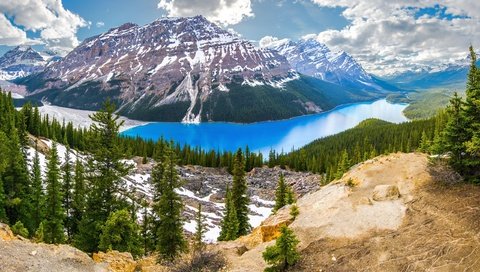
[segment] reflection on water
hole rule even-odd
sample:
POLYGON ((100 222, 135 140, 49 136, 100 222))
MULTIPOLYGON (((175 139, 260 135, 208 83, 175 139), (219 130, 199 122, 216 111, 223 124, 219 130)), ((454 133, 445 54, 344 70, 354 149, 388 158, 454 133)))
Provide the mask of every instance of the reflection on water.
POLYGON ((162 136, 166 139, 171 139, 182 144, 188 144, 192 146, 199 146, 207 150, 226 150, 233 151, 240 147, 248 146, 253 151, 260 151, 266 155, 272 148, 278 152, 289 151, 293 148, 299 148, 316 139, 335 134, 355 126, 360 122, 369 118, 377 118, 396 123, 407 121, 406 117, 401 113, 407 104, 391 104, 382 99, 377 101, 352 104, 340 107, 328 112, 313 115, 303 116, 287 120, 264 122, 249 124, 241 124, 218 122, 212 123, 190 124, 159 122, 136 127, 123 132, 122 135, 131 136, 139 136, 145 139, 158 139, 162 136))

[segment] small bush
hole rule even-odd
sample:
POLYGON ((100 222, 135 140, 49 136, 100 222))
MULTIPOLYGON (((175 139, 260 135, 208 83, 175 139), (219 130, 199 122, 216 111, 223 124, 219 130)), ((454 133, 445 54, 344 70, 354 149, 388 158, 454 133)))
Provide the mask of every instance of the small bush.
POLYGON ((290 211, 290 215, 291 215, 293 220, 297 219, 296 218, 299 214, 299 210, 297 205, 295 204, 291 206, 290 211))
POLYGON ((29 232, 25 227, 21 221, 17 221, 12 227, 11 229, 14 234, 16 235, 20 235, 20 236, 28 238, 29 234, 29 232))
POLYGON ((210 272, 221 271, 225 267, 226 263, 225 259, 221 253, 217 252, 204 251, 199 253, 190 255, 190 257, 183 260, 176 264, 172 270, 174 272, 210 272))

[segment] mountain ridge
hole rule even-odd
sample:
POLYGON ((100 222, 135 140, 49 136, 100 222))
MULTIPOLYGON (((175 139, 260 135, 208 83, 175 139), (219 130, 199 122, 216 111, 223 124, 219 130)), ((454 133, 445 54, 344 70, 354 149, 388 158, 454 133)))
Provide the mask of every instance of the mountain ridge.
POLYGON ((328 110, 340 104, 376 99, 386 95, 382 92, 358 90, 343 86, 334 86, 319 79, 311 79, 294 71, 285 57, 273 50, 255 47, 252 43, 210 22, 202 16, 159 19, 143 26, 127 23, 85 40, 62 59, 45 68, 42 72, 17 81, 17 83, 26 85, 32 97, 66 107, 97 110, 104 99, 109 98, 119 107, 119 113, 128 117, 151 121, 181 121, 187 123, 197 123, 203 121, 221 121, 248 122, 281 119, 328 110))

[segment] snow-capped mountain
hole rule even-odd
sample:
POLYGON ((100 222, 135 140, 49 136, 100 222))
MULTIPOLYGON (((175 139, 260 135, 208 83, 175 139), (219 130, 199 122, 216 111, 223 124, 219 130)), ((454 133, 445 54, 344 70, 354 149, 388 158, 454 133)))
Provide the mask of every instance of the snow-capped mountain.
POLYGON ((18 46, 13 49, 5 53, 0 59, 0 80, 12 80, 20 77, 24 77, 36 72, 40 71, 45 67, 46 61, 41 55, 29 46, 18 46))
MULTIPOLYGON (((353 100, 372 99, 370 94, 355 95, 348 90, 331 90, 339 87, 329 85, 318 80, 306 86, 305 78, 292 70, 286 58, 275 51, 267 48, 257 48, 250 42, 210 22, 201 16, 186 18, 172 18, 160 19, 143 26, 128 23, 97 36, 87 39, 61 60, 50 65, 41 73, 22 81, 35 96, 63 106, 86 109, 98 109, 107 96, 120 106, 119 113, 129 117, 146 120, 197 122, 213 120, 249 122, 253 121, 277 119, 318 112, 353 100), (315 83, 323 86, 314 89, 315 83)), ((340 55, 336 63, 343 62, 340 55)))
MULTIPOLYGON (((431 68, 426 67, 415 70, 407 71, 386 76, 383 79, 393 84, 402 88, 419 89, 444 88, 451 88, 463 90, 465 87, 467 75, 469 70, 470 62, 471 62, 469 57, 466 58, 453 63, 447 64, 441 67, 431 68)), ((477 66, 480 65, 480 61, 477 61, 477 66)))
POLYGON ((270 43, 265 47, 278 51, 281 55, 285 56, 291 65, 297 72, 319 78, 323 80, 343 86, 368 90, 382 90, 385 88, 379 84, 378 81, 365 71, 362 67, 354 58, 344 51, 336 52, 330 50, 325 44, 321 43, 314 39, 304 39, 297 41, 292 41, 288 39, 282 39, 270 43))

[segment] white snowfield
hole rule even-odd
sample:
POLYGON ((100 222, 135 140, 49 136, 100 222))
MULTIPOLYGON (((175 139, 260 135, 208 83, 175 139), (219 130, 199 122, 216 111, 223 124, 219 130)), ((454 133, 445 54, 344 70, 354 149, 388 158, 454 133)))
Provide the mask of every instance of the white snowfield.
MULTIPOLYGON (((49 115, 50 119, 53 118, 57 119, 59 121, 72 122, 74 127, 78 127, 87 128, 93 123, 89 116, 96 111, 92 111, 75 109, 45 104, 39 108, 39 112, 43 115, 49 115)), ((146 124, 147 122, 140 121, 129 119, 125 117, 120 117, 120 120, 124 121, 124 124, 121 126, 120 131, 124 131, 134 127, 146 124)))
MULTIPOLYGON (((182 187, 175 191, 185 199, 190 200, 185 203, 184 214, 195 214, 199 211, 194 207, 188 204, 192 201, 198 202, 205 206, 209 206, 214 207, 214 211, 201 210, 206 226, 206 232, 203 240, 208 243, 212 243, 216 242, 221 230, 219 225, 222 219, 225 207, 225 203, 212 201, 210 197, 218 192, 219 188, 211 188, 211 192, 208 196, 200 197, 197 193, 182 187)), ((134 166, 132 173, 123 179, 126 191, 139 193, 151 201, 153 196, 153 189, 150 180, 150 172, 143 172, 136 168, 136 163, 132 160, 124 160, 125 163, 134 166)), ((253 229, 260 225, 271 213, 274 202, 272 201, 264 200, 257 196, 253 196, 249 208, 249 222, 253 229)), ((196 230, 196 222, 192 219, 187 219, 184 223, 184 230, 193 234, 196 230)), ((66 146, 57 142, 57 147, 59 158, 62 165, 65 161, 66 155, 66 146)), ((48 157, 39 152, 40 166, 42 171, 42 175, 45 179, 46 166, 48 157)), ((27 159, 31 171, 35 154, 35 149, 30 146, 27 150, 27 159)), ((78 155, 81 160, 85 162, 85 156, 71 149, 70 157, 70 161, 74 164, 78 155)), ((143 209, 137 210, 137 217, 141 222, 143 215, 143 209)), ((52 140, 40 140, 50 148, 52 147, 52 140)), ((151 213, 151 208, 148 212, 151 213)))

